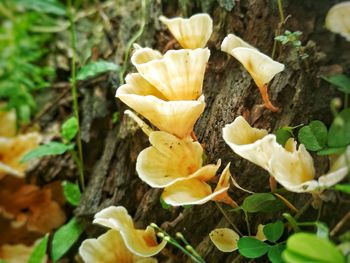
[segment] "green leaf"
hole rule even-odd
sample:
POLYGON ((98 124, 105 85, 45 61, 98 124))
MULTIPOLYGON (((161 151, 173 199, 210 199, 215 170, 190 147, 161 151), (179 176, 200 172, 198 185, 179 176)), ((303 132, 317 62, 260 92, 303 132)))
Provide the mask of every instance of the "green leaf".
POLYGON ((298 134, 298 138, 301 143, 305 145, 306 149, 310 150, 311 151, 316 151, 320 150, 326 146, 327 138, 327 128, 323 122, 316 120, 311 122, 310 123, 310 124, 300 129, 298 134))
POLYGON ((33 150, 24 155, 20 162, 26 162, 33 159, 39 158, 44 156, 55 155, 59 155, 65 153, 65 152, 73 149, 74 148, 74 144, 68 144, 68 145, 58 142, 50 142, 50 143, 42 145, 41 145, 33 150))
POLYGON ((337 190, 343 192, 347 194, 350 194, 350 184, 337 184, 333 187, 337 190))
POLYGON ((82 223, 78 222, 76 218, 74 216, 68 223, 59 228, 56 232, 53 237, 51 249, 53 262, 57 262, 77 241, 84 230, 84 226, 82 223))
POLYGON ((325 148, 317 152, 317 155, 322 156, 336 154, 340 154, 344 152, 345 152, 346 148, 346 146, 342 147, 337 147, 325 148))
POLYGON ((338 115, 334 120, 329 130, 328 137, 328 146, 333 147, 341 147, 350 144, 350 108, 346 108, 338 114, 338 115))
POLYGON ((48 234, 46 234, 42 240, 36 245, 28 261, 28 263, 42 263, 46 254, 48 241, 48 234))
POLYGON ((326 76, 321 76, 321 78, 325 80, 331 84, 337 87, 337 89, 347 94, 350 94, 350 78, 347 76, 343 74, 338 74, 340 75, 326 76))
POLYGON ((168 210, 169 210, 172 206, 168 204, 161 198, 160 197, 160 202, 163 209, 168 210))
POLYGON ((268 255, 269 260, 273 263, 282 263, 284 262, 282 258, 282 253, 285 249, 286 246, 283 244, 277 244, 272 247, 269 248, 268 255))
POLYGON ((69 142, 75 137, 78 132, 79 128, 79 125, 77 119, 73 116, 66 120, 62 125, 61 130, 61 134, 64 139, 69 142))
POLYGON ((119 69, 119 67, 115 64, 110 62, 104 61, 97 61, 88 64, 82 67, 77 74, 77 80, 85 80, 89 78, 93 77, 105 72, 110 71, 118 71, 119 69))
POLYGON ((276 242, 282 235, 284 231, 284 225, 282 221, 275 221, 277 222, 267 224, 263 229, 264 234, 267 239, 272 242, 276 242))
POLYGON ((112 116, 112 123, 114 123, 114 124, 118 122, 120 118, 120 113, 118 112, 114 112, 112 116))
POLYGON ((17 3, 23 5, 26 9, 31 10, 33 10, 42 13, 48 13, 58 15, 65 15, 66 11, 65 6, 58 1, 56 0, 17 0, 17 3))
POLYGON ((238 244, 239 253, 245 257, 250 258, 256 258, 261 256, 265 254, 269 249, 269 245, 263 242, 252 237, 243 237, 238 240, 237 246, 238 244))
POLYGON ((284 207, 284 204, 272 194, 268 193, 256 193, 251 195, 244 199, 242 206, 242 209, 249 213, 264 212, 274 212, 279 210, 284 207))
POLYGON ((287 243, 287 247, 284 251, 282 255, 283 259, 288 263, 306 263, 304 262, 344 263, 345 261, 344 257, 332 242, 326 239, 318 237, 314 234, 301 232, 294 234, 288 238, 287 243))
POLYGON ((283 146, 284 146, 288 139, 293 136, 290 130, 285 128, 280 128, 282 129, 278 129, 275 133, 276 135, 276 139, 279 144, 283 146))
POLYGON ((68 181, 63 181, 62 185, 63 187, 63 192, 66 199, 71 205, 76 206, 79 204, 81 196, 81 193, 78 184, 73 183, 68 181))

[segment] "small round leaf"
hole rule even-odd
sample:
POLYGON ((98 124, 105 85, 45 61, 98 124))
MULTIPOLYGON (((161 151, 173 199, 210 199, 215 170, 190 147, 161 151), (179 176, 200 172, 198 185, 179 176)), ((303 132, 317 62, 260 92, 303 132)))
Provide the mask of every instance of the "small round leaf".
POLYGON ((239 239, 238 244, 239 253, 245 257, 250 258, 257 258, 265 254, 269 249, 269 245, 263 242, 252 237, 243 237, 239 239))
POLYGON ((310 124, 300 129, 298 134, 298 138, 301 143, 304 144, 307 149, 311 151, 316 151, 320 150, 326 146, 327 138, 327 128, 323 122, 316 120, 311 122, 310 123, 310 124))
POLYGON ((284 230, 284 224, 281 222, 283 221, 275 221, 277 222, 266 224, 263 230, 265 236, 268 240, 272 242, 276 242, 282 235, 284 230))

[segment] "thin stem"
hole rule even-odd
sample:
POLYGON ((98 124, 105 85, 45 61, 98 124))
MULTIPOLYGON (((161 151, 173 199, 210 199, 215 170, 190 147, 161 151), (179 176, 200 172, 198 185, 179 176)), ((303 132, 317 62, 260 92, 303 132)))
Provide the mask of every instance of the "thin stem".
POLYGON ((292 210, 293 212, 298 213, 298 209, 290 202, 285 198, 279 194, 278 193, 274 193, 275 197, 276 196, 284 202, 286 206, 292 210))
MULTIPOLYGON (((277 29, 275 31, 275 37, 279 35, 280 35, 282 26, 284 24, 285 20, 285 16, 284 16, 282 0, 277 0, 278 10, 279 11, 280 23, 278 25, 277 29)), ((273 60, 274 58, 277 46, 277 41, 278 40, 274 39, 273 49, 272 51, 272 55, 271 56, 273 60)))
POLYGON ((343 226, 346 223, 350 220, 350 210, 336 225, 331 231, 330 234, 330 236, 334 236, 343 226))
POLYGON ((280 19, 280 20, 282 24, 285 20, 284 12, 283 11, 283 7, 282 0, 277 0, 278 7, 280 19))
MULTIPOLYGON (((77 120, 78 124, 79 124, 79 110, 77 90, 76 71, 76 34, 74 20, 73 22, 72 5, 71 0, 67 0, 67 14, 69 18, 70 23, 71 45, 73 52, 72 51, 71 70, 71 78, 70 80, 72 97, 73 103, 73 107, 74 115, 77 120)), ((80 130, 80 126, 78 125, 78 131, 76 139, 77 146, 78 150, 79 160, 81 168, 78 167, 79 173, 79 178, 81 189, 84 190, 85 188, 84 172, 83 165, 83 159, 82 146, 80 130)))
POLYGON ((191 258, 194 262, 199 263, 205 263, 197 258, 187 250, 180 245, 179 243, 169 236, 159 235, 158 236, 162 238, 172 245, 179 249, 185 254, 191 258))
POLYGON ((248 213, 244 210, 243 210, 245 217, 245 221, 247 226, 248 236, 251 236, 251 231, 249 222, 248 213))
POLYGON ((123 84, 124 82, 124 76, 127 69, 128 63, 129 54, 132 46, 135 42, 143 33, 146 23, 146 1, 148 0, 142 0, 141 3, 142 15, 142 19, 141 24, 139 29, 135 34, 129 41, 127 44, 124 59, 124 63, 122 68, 119 74, 119 78, 120 84, 123 84))
MULTIPOLYGON (((76 151, 74 150, 72 150, 71 153, 76 164, 78 169, 79 175, 82 174, 83 174, 83 166, 80 160, 76 151)), ((84 181, 84 176, 83 179, 84 181)))
MULTIPOLYGON (((198 256, 198 257, 193 253, 194 251, 194 250, 191 245, 186 241, 186 242, 193 250, 193 251, 191 251, 183 247, 173 238, 165 231, 161 228, 156 225, 155 223, 151 223, 150 226, 159 231, 157 234, 157 236, 167 241, 167 242, 181 250, 182 252, 191 258, 194 262, 199 263, 205 263, 204 259, 202 259, 200 255, 195 252, 198 256)), ((183 237, 181 233, 179 233, 179 234, 183 237)))
POLYGON ((312 198, 310 198, 304 206, 300 209, 299 210, 299 211, 294 217, 296 220, 308 209, 312 202, 312 198))
POLYGON ((201 255, 198 253, 197 252, 192 246, 185 238, 182 234, 183 233, 177 232, 176 235, 176 237, 182 241, 186 246, 186 249, 196 257, 202 260, 203 261, 205 260, 203 259, 202 259, 201 255))
POLYGON ((242 236, 243 236, 243 235, 236 226, 230 219, 226 213, 218 202, 215 202, 215 203, 219 209, 226 219, 230 224, 236 232, 242 236))

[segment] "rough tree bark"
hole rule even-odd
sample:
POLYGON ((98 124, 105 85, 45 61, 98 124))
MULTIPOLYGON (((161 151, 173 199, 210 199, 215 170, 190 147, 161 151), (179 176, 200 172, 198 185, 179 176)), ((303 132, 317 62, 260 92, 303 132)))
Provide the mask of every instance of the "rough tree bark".
MULTIPOLYGON (((328 32, 323 26, 326 11, 338 1, 283 0, 285 16, 290 15, 283 28, 293 31, 303 31, 302 41, 309 56, 306 60, 300 60, 290 48, 278 48, 276 60, 286 65, 286 69, 272 81, 269 90, 271 100, 283 110, 279 113, 273 113, 263 107, 258 90, 249 75, 235 59, 220 51, 221 40, 229 33, 235 33, 266 54, 271 54, 273 45, 274 32, 278 25, 279 19, 276 1, 270 0, 236 0, 232 11, 224 10, 215 0, 199 1, 177 1, 186 3, 182 6, 174 1, 161 1, 153 0, 148 3, 148 20, 146 28, 138 43, 164 51, 164 47, 174 38, 161 27, 156 18, 161 14, 169 16, 183 15, 187 11, 188 15, 205 11, 214 18, 214 32, 208 45, 211 51, 211 55, 205 77, 204 86, 206 109, 196 125, 195 132, 199 140, 204 146, 209 162, 214 164, 220 157, 223 163, 222 168, 231 161, 231 171, 241 186, 256 192, 269 192, 268 175, 265 171, 235 155, 222 139, 222 129, 224 125, 233 121, 236 116, 243 115, 255 126, 273 131, 285 125, 296 125, 318 119, 330 124, 332 117, 329 110, 330 100, 338 95, 335 90, 319 78, 320 74, 339 67, 348 72, 350 68, 350 45, 343 39, 328 32)), ((124 205, 134 217, 138 227, 144 227, 152 222, 158 223, 171 233, 181 231, 198 250, 208 262, 247 262, 237 253, 220 253, 209 240, 208 233, 216 227, 229 227, 230 225, 214 202, 186 209, 182 208, 162 209, 159 199, 161 191, 147 186, 138 177, 135 171, 135 164, 138 153, 148 145, 147 138, 129 118, 122 116, 126 107, 114 97, 114 90, 118 85, 117 77, 112 74, 95 80, 92 84, 82 84, 80 89, 82 112, 82 135, 84 142, 85 169, 88 183, 80 205, 74 212, 89 221, 96 212, 110 205, 124 205), (111 115, 116 110, 121 113, 121 119, 117 125, 111 124, 111 115)), ((114 59, 122 63, 126 43, 138 27, 140 15, 140 1, 125 1, 119 0, 120 16, 113 18, 112 22, 115 27, 113 38, 116 52, 114 59), (127 12, 132 12, 127 16, 122 16, 127 12)), ((336 195, 336 202, 326 203, 321 211, 320 219, 329 222, 332 228, 350 207, 348 202, 336 195)), ((178 251, 168 248, 159 258, 162 263, 169 256, 171 260, 166 262, 185 262, 190 261, 178 251)), ((258 223, 267 223, 276 218, 276 214, 249 215, 253 233, 258 223)), ((247 235, 247 230, 243 214, 227 212, 231 220, 247 235)), ((299 208, 309 201, 312 196, 305 194, 286 196, 299 208)), ((247 196, 244 192, 232 188, 230 195, 239 203, 247 196)), ((315 156, 318 174, 327 170, 324 160, 315 156)), ((310 207, 303 215, 304 219, 315 219, 318 212, 310 207)), ((96 234, 100 229, 92 226, 87 229, 89 234, 96 234)), ((56 170, 45 174, 48 179, 59 175, 56 170)), ((63 159, 62 164, 67 165, 63 159)))

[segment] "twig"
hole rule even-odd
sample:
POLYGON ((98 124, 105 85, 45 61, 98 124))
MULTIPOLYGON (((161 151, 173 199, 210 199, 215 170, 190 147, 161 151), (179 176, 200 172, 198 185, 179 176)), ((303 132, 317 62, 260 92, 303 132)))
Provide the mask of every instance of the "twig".
POLYGON ((298 209, 290 202, 285 198, 279 194, 275 193, 273 194, 276 196, 284 202, 288 208, 290 208, 293 212, 298 213, 298 209))
POLYGON ((225 218, 233 228, 236 232, 242 236, 244 235, 239 231, 239 230, 236 225, 232 222, 226 213, 218 202, 215 202, 216 205, 221 212, 224 216, 225 218))
MULTIPOLYGON (((67 0, 67 14, 69 18, 70 24, 71 42, 71 46, 73 50, 71 64, 71 77, 70 81, 71 85, 71 90, 73 102, 73 109, 74 115, 77 120, 78 124, 79 124, 79 110, 77 90, 76 69, 76 34, 72 11, 72 5, 71 0, 67 0)), ((80 185, 83 191, 85 189, 84 168, 83 156, 82 147, 81 137, 80 124, 78 126, 78 131, 77 135, 76 140, 78 151, 79 159, 79 163, 77 163, 79 172, 79 177, 80 185)))
POLYGON ((349 219, 350 221, 350 211, 348 212, 347 213, 343 218, 339 221, 331 231, 330 234, 330 236, 334 236, 343 226, 344 224, 348 222, 349 219))

